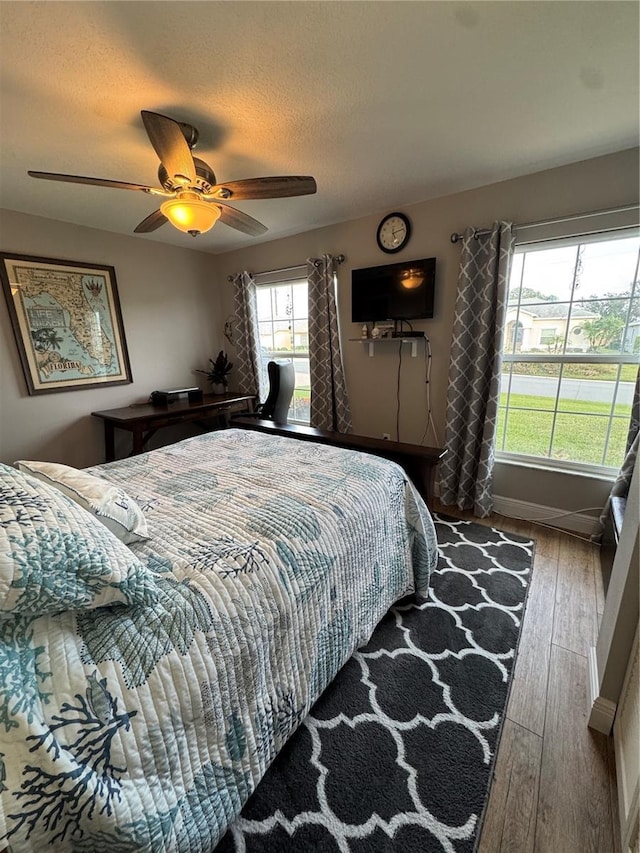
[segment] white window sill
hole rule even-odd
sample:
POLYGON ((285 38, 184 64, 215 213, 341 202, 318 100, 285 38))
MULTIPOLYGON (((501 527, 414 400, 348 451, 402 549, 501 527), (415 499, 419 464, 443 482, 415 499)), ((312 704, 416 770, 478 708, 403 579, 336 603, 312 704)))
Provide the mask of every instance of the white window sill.
POLYGON ((564 463, 559 461, 502 452, 496 452, 495 459, 496 463, 517 467, 535 469, 555 473, 560 473, 580 477, 587 477, 613 483, 618 473, 617 469, 585 463, 564 463))

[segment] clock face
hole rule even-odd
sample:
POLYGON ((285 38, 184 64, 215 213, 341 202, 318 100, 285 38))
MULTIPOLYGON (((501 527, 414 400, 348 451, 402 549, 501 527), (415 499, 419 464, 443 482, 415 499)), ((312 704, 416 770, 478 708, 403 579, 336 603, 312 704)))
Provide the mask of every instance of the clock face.
POLYGON ((410 223, 408 219, 405 215, 398 213, 393 213, 384 217, 380 223, 377 233, 377 241, 380 248, 387 253, 394 253, 400 251, 408 243, 411 231, 410 223))

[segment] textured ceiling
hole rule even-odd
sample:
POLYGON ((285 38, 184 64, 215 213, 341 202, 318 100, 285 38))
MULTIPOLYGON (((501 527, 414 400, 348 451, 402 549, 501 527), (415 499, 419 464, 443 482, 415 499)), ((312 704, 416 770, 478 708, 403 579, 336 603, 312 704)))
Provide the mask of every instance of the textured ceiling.
POLYGON ((263 238, 250 238, 222 224, 195 239, 166 225, 154 233, 135 237, 217 253, 607 153, 638 145, 639 61, 638 3, 630 2, 130 2, 0 2, 0 207, 127 234, 158 205, 147 194, 33 180, 26 169, 78 174, 156 186, 158 161, 143 129, 139 110, 150 109, 196 125, 201 133, 196 154, 211 165, 220 181, 279 174, 312 174, 318 182, 317 195, 291 199, 237 202, 236 206, 269 227, 263 238))

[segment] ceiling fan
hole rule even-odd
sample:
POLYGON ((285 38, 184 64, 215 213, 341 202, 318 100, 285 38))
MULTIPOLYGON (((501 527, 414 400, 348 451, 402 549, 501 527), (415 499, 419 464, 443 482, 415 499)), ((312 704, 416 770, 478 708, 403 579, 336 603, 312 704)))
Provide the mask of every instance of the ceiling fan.
POLYGON ((255 219, 227 204, 226 200, 268 199, 313 194, 317 189, 315 179, 309 176, 286 176, 264 177, 217 183, 215 174, 208 164, 190 153, 198 141, 198 130, 191 125, 151 111, 141 110, 145 130, 160 161, 158 176, 161 188, 98 178, 28 170, 31 177, 49 180, 140 191, 166 199, 159 208, 148 216, 133 230, 137 233, 147 233, 155 230, 168 221, 181 231, 196 236, 211 229, 218 219, 225 224, 251 236, 257 236, 266 232, 268 228, 255 219))

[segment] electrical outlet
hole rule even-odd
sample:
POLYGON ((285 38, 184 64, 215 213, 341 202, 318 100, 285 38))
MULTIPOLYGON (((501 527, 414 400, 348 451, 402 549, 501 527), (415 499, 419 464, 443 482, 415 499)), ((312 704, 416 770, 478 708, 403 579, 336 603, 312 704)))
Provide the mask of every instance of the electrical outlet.
POLYGON ((382 439, 385 440, 390 440, 390 434, 388 433, 383 433, 382 435, 382 439))

